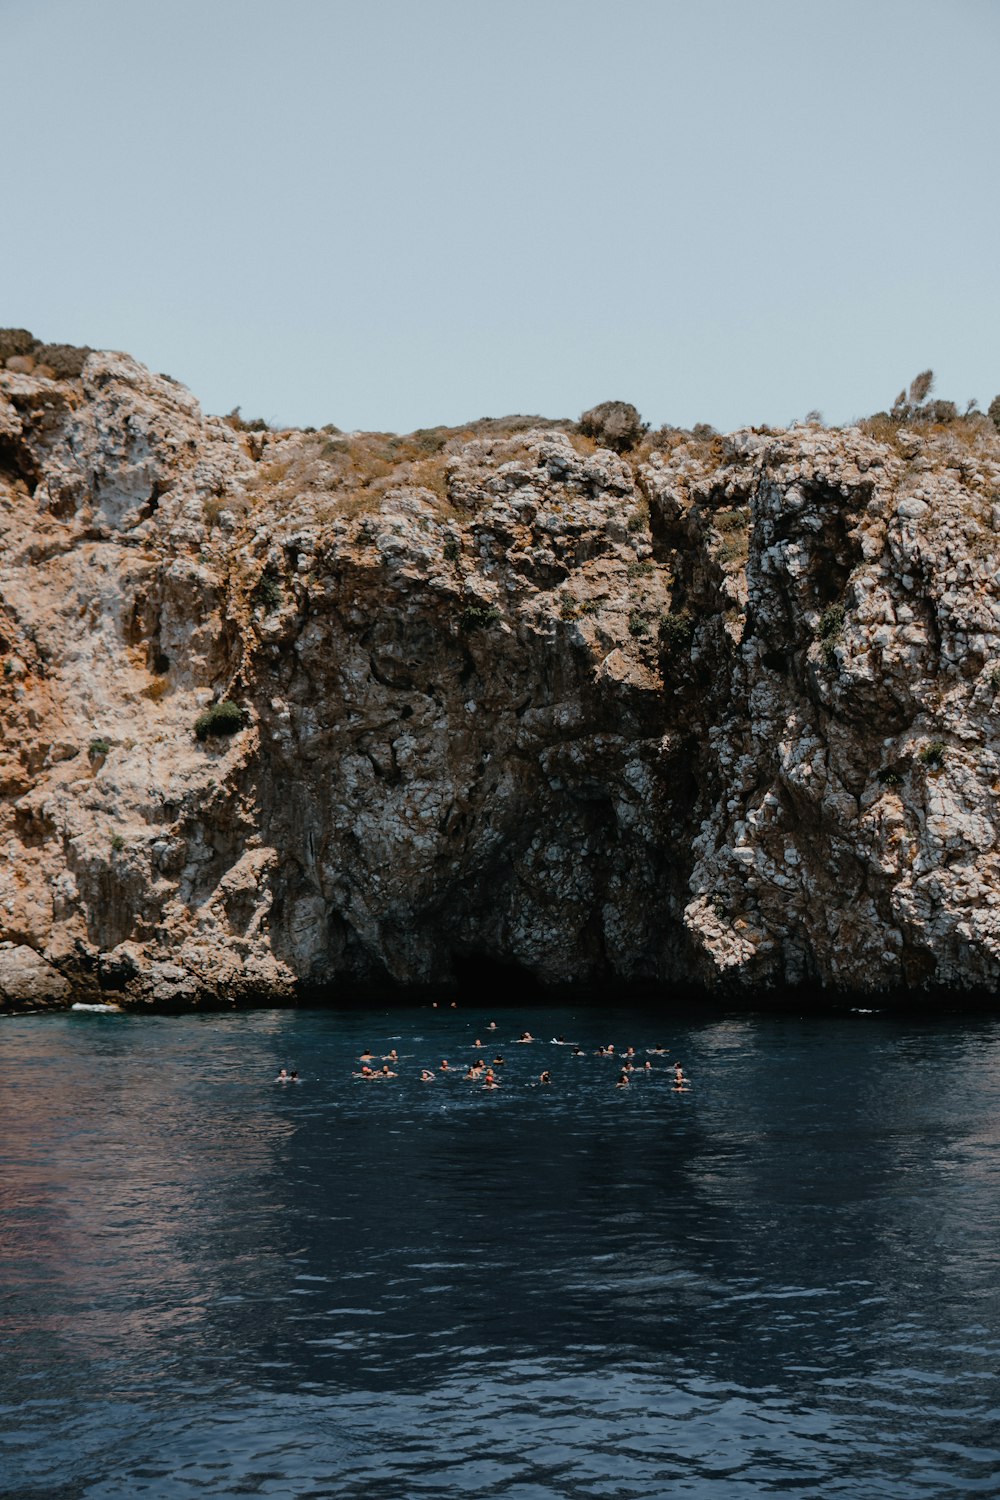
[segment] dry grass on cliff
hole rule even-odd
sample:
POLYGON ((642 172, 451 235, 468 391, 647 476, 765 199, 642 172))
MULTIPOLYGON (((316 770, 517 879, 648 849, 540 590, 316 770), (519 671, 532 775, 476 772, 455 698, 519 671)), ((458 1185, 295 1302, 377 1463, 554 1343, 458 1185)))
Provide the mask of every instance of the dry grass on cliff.
POLYGON ((447 428, 422 430, 402 437, 387 433, 295 435, 281 444, 269 459, 260 466, 252 489, 256 502, 282 513, 294 501, 308 496, 326 517, 351 516, 376 510, 388 491, 408 487, 425 489, 435 496, 443 514, 450 514, 447 485, 447 457, 443 450, 452 432, 447 428))

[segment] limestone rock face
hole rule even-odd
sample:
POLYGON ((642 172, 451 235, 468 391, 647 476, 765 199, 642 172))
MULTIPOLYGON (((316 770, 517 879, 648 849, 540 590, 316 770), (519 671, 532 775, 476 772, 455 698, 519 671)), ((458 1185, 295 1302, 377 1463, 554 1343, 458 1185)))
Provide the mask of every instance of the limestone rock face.
POLYGON ((0 945, 0 1007, 17 1010, 56 1007, 64 1007, 69 1001, 71 987, 58 971, 29 946, 6 944, 0 945))
POLYGON ((721 440, 665 431, 622 458, 573 431, 519 418, 409 436, 259 431, 203 415, 188 391, 120 354, 89 353, 78 376, 24 370, 16 352, 0 379, 0 942, 0 997, 11 954, 32 954, 71 996, 178 1010, 367 985, 442 983, 495 959, 544 984, 698 984, 737 990, 805 981, 851 989, 994 985, 1000 972, 1000 893, 995 839, 1000 671, 1000 442, 991 425, 971 419, 928 429, 742 432, 721 440), (226 735, 193 731, 208 707, 228 699, 243 710, 226 735))

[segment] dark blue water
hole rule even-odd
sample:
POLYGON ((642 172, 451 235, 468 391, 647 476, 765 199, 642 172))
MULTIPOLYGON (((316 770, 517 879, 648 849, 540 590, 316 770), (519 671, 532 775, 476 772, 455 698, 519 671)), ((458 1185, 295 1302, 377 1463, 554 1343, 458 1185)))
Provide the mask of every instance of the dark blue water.
POLYGON ((0 1025, 0 1495, 52 1500, 193 1500, 216 1496, 399 1497, 820 1497, 1000 1495, 1000 1023, 914 1024, 880 1018, 707 1020, 669 1027, 636 1014, 532 1010, 500 1017, 503 1089, 487 1094, 456 1076, 419 1083, 419 1064, 467 1060, 486 1016, 418 1008, 382 1013, 273 1013, 163 1020, 87 1016, 15 1018, 0 1025), (660 1030, 694 1082, 679 1095, 665 1069, 618 1092, 616 1062, 589 1055, 599 1042, 653 1046, 660 1030), (398 1080, 366 1085, 350 1078, 363 1044, 404 1054, 398 1080), (561 1032, 587 1046, 584 1059, 546 1041, 561 1032), (271 1082, 282 1062, 304 1073, 299 1087, 271 1082), (510 1045, 525 1024, 545 1043, 510 1045), (554 1073, 551 1089, 532 1085, 544 1066, 554 1073))

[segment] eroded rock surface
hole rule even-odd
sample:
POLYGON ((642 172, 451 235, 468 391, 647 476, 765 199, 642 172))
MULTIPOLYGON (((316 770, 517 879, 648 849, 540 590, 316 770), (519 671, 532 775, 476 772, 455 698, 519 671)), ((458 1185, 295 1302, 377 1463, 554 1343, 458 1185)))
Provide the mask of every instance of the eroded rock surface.
POLYGON ((79 375, 38 374, 18 354, 0 375, 0 941, 37 956, 70 995, 173 1008, 291 998, 315 987, 439 983, 493 958, 545 983, 704 985, 738 991, 805 980, 860 991, 923 986, 994 987, 1000 970, 1000 892, 996 838, 1000 664, 1000 439, 984 418, 911 429, 746 431, 719 440, 666 431, 621 457, 568 429, 521 420, 395 437, 250 430, 203 414, 189 392, 122 355, 90 352, 79 375), (244 710, 235 734, 195 738, 197 718, 221 700, 244 710))

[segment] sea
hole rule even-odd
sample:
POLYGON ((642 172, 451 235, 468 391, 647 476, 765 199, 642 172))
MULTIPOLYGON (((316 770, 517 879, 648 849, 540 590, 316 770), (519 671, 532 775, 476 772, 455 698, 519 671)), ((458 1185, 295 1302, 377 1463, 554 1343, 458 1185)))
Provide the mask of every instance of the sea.
POLYGON ((0 1496, 9 1500, 206 1500, 211 1497, 546 1500, 748 1500, 774 1496, 901 1500, 1000 1495, 1000 1019, 962 1014, 671 1012, 668 1006, 510 1005, 493 1016, 474 1001, 146 1018, 88 1013, 9 1017, 0 1022, 0 1496), (364 1051, 381 1063, 394 1050, 393 1077, 358 1078, 364 1051), (496 1090, 463 1075, 476 1056, 495 1063, 496 1090), (618 1088, 626 1046, 637 1067, 618 1088))

